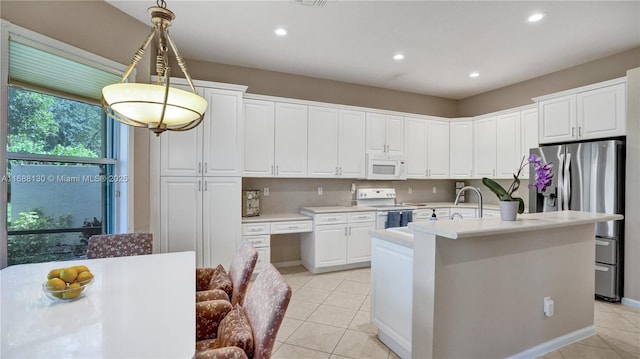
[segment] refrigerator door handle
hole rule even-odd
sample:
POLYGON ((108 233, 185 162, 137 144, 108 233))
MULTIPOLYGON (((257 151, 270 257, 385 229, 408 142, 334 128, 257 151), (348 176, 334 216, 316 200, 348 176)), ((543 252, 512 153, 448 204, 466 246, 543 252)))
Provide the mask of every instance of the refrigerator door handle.
POLYGON ((557 199, 557 206, 558 210, 562 210, 564 205, 564 171, 563 173, 565 154, 558 154, 559 162, 558 170, 557 199))
POLYGON ((600 271, 606 272, 609 271, 609 268, 601 266, 597 266, 596 264, 595 269, 595 270, 600 271))
POLYGON ((562 210, 569 210, 571 199, 571 191, 570 174, 571 158, 571 154, 567 152, 566 157, 564 165, 563 186, 564 196, 563 206, 562 210))

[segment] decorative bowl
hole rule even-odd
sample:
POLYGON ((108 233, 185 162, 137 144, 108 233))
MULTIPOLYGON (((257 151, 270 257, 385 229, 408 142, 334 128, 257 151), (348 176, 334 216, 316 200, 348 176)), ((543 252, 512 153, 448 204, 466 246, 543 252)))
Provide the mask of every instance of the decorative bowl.
POLYGON ((60 290, 52 290, 46 286, 47 282, 42 283, 42 289, 46 296, 52 300, 58 302, 71 302, 84 297, 93 282, 93 277, 91 280, 84 284, 78 287, 69 288, 68 285, 66 289, 60 290))

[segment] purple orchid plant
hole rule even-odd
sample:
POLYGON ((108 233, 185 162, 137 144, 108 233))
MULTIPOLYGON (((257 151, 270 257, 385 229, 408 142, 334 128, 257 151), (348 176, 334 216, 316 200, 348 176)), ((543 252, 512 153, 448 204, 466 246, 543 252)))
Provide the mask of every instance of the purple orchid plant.
POLYGON ((524 202, 522 198, 512 196, 520 187, 520 181, 519 177, 524 168, 528 165, 532 165, 535 170, 535 183, 530 183, 529 188, 537 187, 538 191, 543 191, 551 184, 554 173, 552 163, 546 164, 542 162, 541 158, 532 153, 529 157, 523 156, 519 169, 513 176, 514 180, 506 191, 500 184, 499 184, 493 180, 485 177, 482 180, 483 184, 489 188, 494 194, 496 194, 500 201, 515 201, 519 202, 518 213, 524 213, 524 202))

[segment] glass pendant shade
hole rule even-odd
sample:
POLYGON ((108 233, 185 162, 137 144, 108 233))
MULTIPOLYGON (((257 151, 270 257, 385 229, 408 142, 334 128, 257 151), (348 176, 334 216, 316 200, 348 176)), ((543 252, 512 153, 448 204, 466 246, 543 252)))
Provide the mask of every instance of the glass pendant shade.
MULTIPOLYGON (((166 87, 160 85, 133 83, 119 83, 103 87, 103 98, 113 113, 114 119, 133 126, 146 126, 153 127, 158 125, 163 111, 166 87)), ((204 115, 207 107, 207 101, 203 98, 196 94, 169 86, 169 89, 163 123, 167 129, 179 128, 198 120, 204 115)))
POLYGON ((158 6, 149 8, 154 27, 141 47, 137 51, 119 83, 105 86, 102 90, 102 108, 109 117, 124 124, 137 127, 146 127, 158 135, 167 130, 176 131, 182 131, 192 129, 201 123, 208 105, 206 100, 197 94, 183 58, 180 55, 168 32, 168 28, 176 16, 167 9, 164 0, 158 0, 158 6), (144 52, 155 35, 158 35, 158 53, 156 57, 156 67, 158 80, 156 84, 126 83, 127 79, 137 64, 142 58, 144 52), (174 52, 177 61, 192 91, 181 90, 170 86, 170 71, 168 57, 169 48, 174 52))

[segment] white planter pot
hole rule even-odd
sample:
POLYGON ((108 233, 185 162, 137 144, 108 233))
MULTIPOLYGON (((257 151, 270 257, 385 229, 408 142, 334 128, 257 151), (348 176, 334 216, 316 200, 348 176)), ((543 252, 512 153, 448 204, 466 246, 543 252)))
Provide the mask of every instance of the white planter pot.
POLYGON ((506 221, 515 221, 518 213, 518 209, 519 203, 518 201, 500 201, 499 203, 501 216, 501 220, 506 221))

